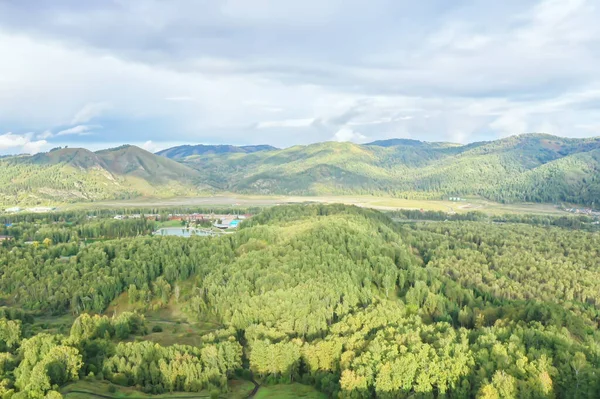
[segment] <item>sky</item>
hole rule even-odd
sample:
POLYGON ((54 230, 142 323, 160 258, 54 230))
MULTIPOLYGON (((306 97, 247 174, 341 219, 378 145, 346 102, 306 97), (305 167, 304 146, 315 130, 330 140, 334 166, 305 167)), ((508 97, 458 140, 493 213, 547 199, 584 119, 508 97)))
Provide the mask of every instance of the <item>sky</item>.
POLYGON ((85 147, 94 150, 132 143, 153 151, 179 144, 269 144, 280 147, 331 140, 361 142, 390 138, 399 138, 466 143, 538 131, 568 137, 600 136, 600 3, 596 0, 506 0, 501 2, 454 0, 407 1, 403 0, 75 0, 0 0, 0 154, 33 153, 64 145, 85 147))

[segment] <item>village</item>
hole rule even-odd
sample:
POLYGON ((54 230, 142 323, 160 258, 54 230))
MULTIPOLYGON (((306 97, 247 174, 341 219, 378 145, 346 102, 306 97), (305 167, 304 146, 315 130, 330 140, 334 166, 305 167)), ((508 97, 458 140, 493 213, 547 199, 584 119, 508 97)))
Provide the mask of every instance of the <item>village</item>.
POLYGON ((583 215, 593 217, 600 218, 600 211, 594 210, 590 208, 563 208, 564 211, 575 214, 579 215, 583 215))
POLYGON ((239 223, 252 217, 252 214, 241 214, 189 213, 163 215, 157 214, 145 214, 117 215, 113 218, 117 220, 132 219, 139 219, 143 218, 160 222, 159 228, 152 233, 156 236, 176 236, 180 237, 203 236, 213 236, 225 233, 232 233, 239 225, 239 223))

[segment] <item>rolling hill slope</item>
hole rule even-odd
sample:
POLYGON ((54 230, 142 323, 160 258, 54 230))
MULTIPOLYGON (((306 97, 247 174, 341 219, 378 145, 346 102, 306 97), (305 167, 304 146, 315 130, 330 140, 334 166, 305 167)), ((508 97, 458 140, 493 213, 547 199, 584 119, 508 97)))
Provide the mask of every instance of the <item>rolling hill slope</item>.
POLYGON ((504 202, 524 201, 549 202, 564 201, 587 204, 597 201, 599 160, 596 154, 600 149, 600 138, 572 139, 540 134, 527 134, 494 141, 459 145, 444 143, 429 143, 401 139, 376 142, 364 145, 330 142, 250 154, 236 153, 199 155, 186 157, 180 160, 184 164, 203 172, 202 181, 218 189, 246 193, 310 195, 339 194, 382 194, 413 198, 437 199, 452 196, 478 195, 504 202))
POLYGON ((0 203, 9 204, 33 204, 49 202, 91 201, 105 199, 123 199, 144 196, 155 196, 164 197, 196 193, 205 186, 199 184, 200 172, 166 158, 158 156, 134 146, 123 146, 118 148, 94 152, 79 148, 65 148, 29 156, 8 157, 0 160, 0 203))
POLYGON ((460 145, 448 143, 431 143, 402 139, 387 140, 361 145, 349 143, 327 142, 278 150, 271 147, 195 146, 168 149, 157 155, 133 146, 125 146, 96 152, 75 148, 66 148, 30 156, 0 158, 0 203, 7 204, 123 199, 147 196, 164 197, 223 191, 250 194, 317 195, 361 194, 385 195, 415 199, 441 199, 450 196, 480 196, 501 202, 567 202, 599 206, 600 202, 600 138, 572 139, 540 134, 527 134, 494 141, 460 145))

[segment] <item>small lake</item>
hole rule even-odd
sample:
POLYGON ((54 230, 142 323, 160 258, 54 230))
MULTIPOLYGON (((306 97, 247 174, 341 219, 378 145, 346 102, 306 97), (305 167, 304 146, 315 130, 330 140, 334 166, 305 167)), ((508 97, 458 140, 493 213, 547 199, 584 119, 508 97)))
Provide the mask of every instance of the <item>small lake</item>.
POLYGON ((153 233, 153 235, 160 236, 176 236, 181 237, 202 236, 212 236, 216 233, 206 230, 192 228, 172 227, 169 228, 162 228, 153 233))

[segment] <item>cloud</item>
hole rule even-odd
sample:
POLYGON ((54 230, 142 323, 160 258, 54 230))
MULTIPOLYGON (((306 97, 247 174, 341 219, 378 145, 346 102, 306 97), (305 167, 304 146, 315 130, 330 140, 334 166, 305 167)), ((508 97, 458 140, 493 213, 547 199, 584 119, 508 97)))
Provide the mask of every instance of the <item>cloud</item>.
POLYGON ((155 153, 163 149, 168 148, 163 145, 165 144, 158 144, 154 143, 150 140, 149 140, 147 141, 141 145, 141 148, 145 150, 150 152, 155 153))
MULTIPOLYGON (((514 132, 527 132, 529 127, 526 119, 522 113, 516 112, 508 113, 501 115, 489 124, 490 128, 496 131, 502 136, 509 136, 515 134, 514 132)), ((462 137, 463 140, 466 137, 462 137)))
POLYGON ((172 96, 174 97, 169 97, 165 98, 166 101, 181 102, 191 102, 195 101, 195 98, 188 96, 172 96))
POLYGON ((49 146, 46 140, 37 140, 33 141, 32 138, 33 134, 29 133, 20 135, 9 132, 2 135, 0 135, 0 153, 37 153, 49 146))
POLYGON ((0 2, 0 54, 11 62, 0 63, 0 130, 5 131, 62 132, 94 123, 104 126, 101 135, 38 133, 37 140, 66 144, 76 140, 82 145, 120 142, 159 143, 169 141, 253 144, 272 143, 283 146, 326 140, 356 132, 373 139, 407 136, 430 141, 449 140, 471 141, 494 138, 540 128, 575 136, 589 136, 598 133, 582 126, 598 125, 597 108, 600 103, 600 49, 598 45, 600 9, 593 0, 536 0, 528 2, 404 2, 393 0, 373 0, 366 9, 363 1, 269 0, 178 1, 172 2, 137 0, 113 2, 64 0, 53 2, 22 1, 0 2))
POLYGON ((50 138, 54 136, 54 135, 50 130, 46 130, 36 136, 37 139, 41 139, 42 140, 50 138))
POLYGON ((265 121, 257 123, 256 126, 257 129, 263 129, 283 127, 306 127, 311 125, 315 122, 315 118, 306 118, 304 119, 294 119, 274 121, 265 121))
POLYGON ((344 142, 350 141, 360 143, 367 141, 367 137, 362 134, 347 127, 343 127, 335 133, 332 139, 333 141, 344 142))
POLYGON ((71 121, 70 125, 76 125, 86 123, 93 119, 98 117, 103 114, 106 110, 110 109, 110 104, 101 102, 102 103, 90 103, 85 105, 75 116, 71 121))
POLYGON ((59 131, 55 136, 78 135, 90 135, 94 129, 101 127, 102 126, 96 125, 79 125, 63 130, 59 131))

